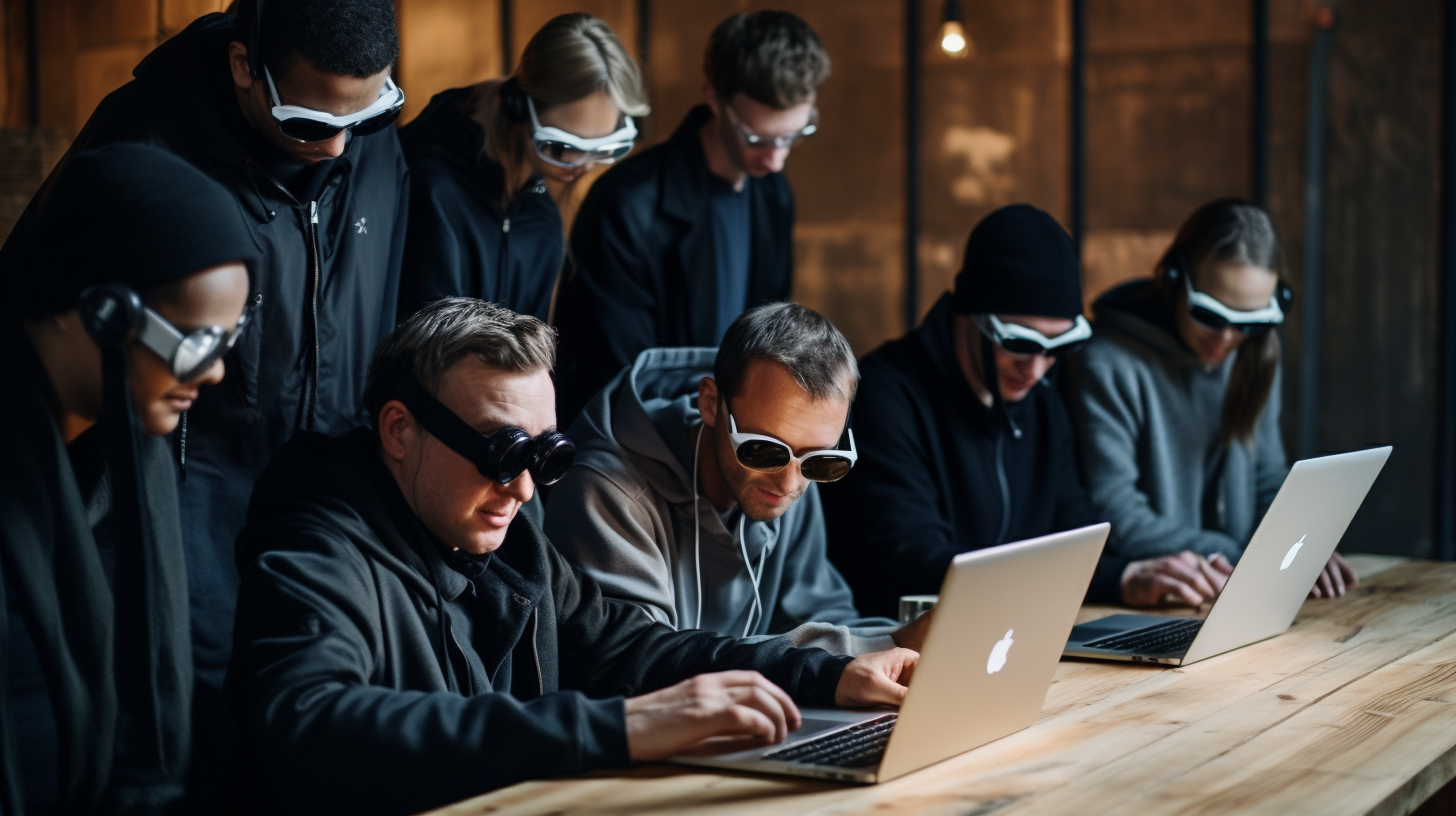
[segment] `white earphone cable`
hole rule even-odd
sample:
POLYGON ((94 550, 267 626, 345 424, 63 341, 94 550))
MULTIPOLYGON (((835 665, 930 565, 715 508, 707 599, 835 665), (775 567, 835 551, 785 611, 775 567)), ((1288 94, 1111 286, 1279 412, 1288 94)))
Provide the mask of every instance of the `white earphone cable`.
POLYGON ((694 542, 695 546, 694 555, 696 587, 696 612, 694 628, 701 629, 702 593, 700 548, 700 526, 697 515, 698 511, 698 499, 697 482, 698 466, 702 435, 705 425, 700 423, 699 429, 695 442, 692 482, 692 490, 694 498, 694 508, 693 520, 695 537, 694 542))

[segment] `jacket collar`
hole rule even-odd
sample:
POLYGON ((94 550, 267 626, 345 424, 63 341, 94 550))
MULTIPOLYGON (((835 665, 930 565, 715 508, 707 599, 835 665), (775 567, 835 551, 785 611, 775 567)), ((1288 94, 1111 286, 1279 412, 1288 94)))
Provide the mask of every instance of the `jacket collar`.
POLYGON ((711 110, 705 105, 698 105, 692 109, 667 142, 663 162, 662 210, 665 214, 686 221, 696 221, 700 216, 709 193, 711 176, 698 132, 711 116, 711 110))

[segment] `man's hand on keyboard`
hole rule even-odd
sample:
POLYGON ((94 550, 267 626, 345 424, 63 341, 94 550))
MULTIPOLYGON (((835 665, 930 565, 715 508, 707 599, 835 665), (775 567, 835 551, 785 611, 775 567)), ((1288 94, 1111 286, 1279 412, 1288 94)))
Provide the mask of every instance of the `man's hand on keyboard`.
POLYGON ((843 706, 899 705, 904 698, 913 669, 918 660, 918 652, 903 648, 895 648, 885 651, 859 656, 845 668, 836 689, 836 704, 843 706))
POLYGON ((1122 601, 1125 606, 1149 607, 1168 602, 1197 607, 1215 600, 1233 569, 1231 563, 1220 554, 1207 559, 1195 553, 1185 550, 1174 555, 1132 562, 1125 568, 1121 579, 1122 601))
POLYGON ((713 737, 729 737, 762 744, 781 742, 789 731, 798 729, 802 723, 800 712, 788 694, 756 671, 727 671, 700 675, 661 690, 627 699, 625 704, 628 748, 633 761, 656 761, 672 756, 691 746, 713 737))

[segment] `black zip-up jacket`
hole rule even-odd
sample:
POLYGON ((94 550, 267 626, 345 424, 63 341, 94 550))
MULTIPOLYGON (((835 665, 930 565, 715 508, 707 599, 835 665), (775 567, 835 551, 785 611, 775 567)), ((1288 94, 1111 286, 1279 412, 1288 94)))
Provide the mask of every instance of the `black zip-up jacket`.
POLYGON ((410 171, 410 213, 400 293, 400 319, 442 296, 470 296, 499 304, 546 321, 564 250, 562 217, 541 178, 534 175, 503 209, 504 172, 501 166, 481 155, 484 132, 462 106, 474 89, 467 87, 440 92, 419 116, 399 132, 410 171))
MULTIPOLYGON (((951 297, 947 294, 934 306, 918 329, 869 353, 860 363, 862 377, 854 407, 854 425, 859 458, 850 475, 840 482, 821 485, 828 531, 828 554, 853 588, 857 606, 863 613, 895 616, 900 595, 937 593, 950 562, 959 553, 1098 523, 1079 477, 1072 426, 1060 394, 1045 379, 1023 399, 1007 406, 1022 435, 1016 439, 1003 419, 976 398, 959 367, 953 347, 951 297)), ((1098 565, 1087 597, 1090 602, 1115 602, 1119 597, 1119 578, 1127 562, 1104 556, 1098 565)))
POLYGON ((239 549, 244 576, 229 691, 239 722, 255 812, 411 813, 459 800, 517 781, 629 764, 623 698, 664 687, 699 673, 732 669, 757 669, 803 704, 830 705, 847 658, 787 646, 781 639, 752 645, 698 630, 681 632, 653 621, 634 606, 603 599, 595 582, 572 568, 529 520, 518 515, 499 550, 481 559, 449 554, 423 529, 378 455, 373 430, 359 429, 341 438, 302 432, 280 451, 257 484, 239 549))
MULTIPOLYGON (((711 114, 707 106, 694 107, 667 142, 650 148, 605 173, 591 188, 573 224, 568 257, 554 321, 561 336, 558 369, 558 421, 567 428, 588 400, 643 350, 658 346, 717 346, 717 265, 712 216, 711 178, 698 133, 711 114)), ((792 284, 792 232, 795 212, 791 189, 781 174, 772 174, 749 184, 751 229, 749 307, 789 298, 792 284)))
MULTIPOLYGON (((229 654, 238 581, 233 543, 244 522, 250 488, 272 454, 299 428, 341 433, 367 418, 360 407, 367 365, 375 347, 394 327, 407 202, 407 170, 393 129, 351 140, 343 156, 332 162, 314 200, 298 200, 263 168, 279 152, 246 124, 236 103, 226 59, 233 28, 230 16, 210 13, 149 53, 134 71, 135 79, 102 100, 66 156, 116 142, 144 142, 174 153, 216 179, 236 196, 262 256, 253 281, 262 298, 253 323, 226 359, 227 375, 221 386, 207 390, 185 417, 185 478, 179 487, 179 506, 187 562, 200 711, 217 702, 229 654)), ((40 192, 7 241, 0 264, 5 276, 22 273, 14 261, 46 193, 40 192)), ((67 172, 64 158, 50 178, 67 172)), ((77 240, 85 240, 85 225, 77 224, 77 240)), ((195 730, 204 736, 216 731, 203 726, 195 730)))

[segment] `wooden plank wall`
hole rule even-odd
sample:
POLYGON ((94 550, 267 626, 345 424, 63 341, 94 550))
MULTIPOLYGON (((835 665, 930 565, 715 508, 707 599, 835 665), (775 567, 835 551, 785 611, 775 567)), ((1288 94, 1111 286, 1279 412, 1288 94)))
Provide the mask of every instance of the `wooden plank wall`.
MULTIPOLYGON (((1352 549, 1430 555, 1435 384, 1438 102, 1441 4, 1436 0, 1338 0, 1327 123, 1326 282, 1318 446, 1332 450, 1393 441, 1398 450, 1348 536, 1352 549)), ((820 134, 796 149, 787 169, 798 199, 795 297, 833 318, 861 354, 903 331, 904 5, 883 0, 660 0, 649 5, 647 76, 654 112, 645 124, 645 144, 666 138, 700 97, 702 52, 712 26, 733 12, 780 6, 801 15, 820 32, 835 63, 822 94, 820 134)), ((1089 298, 1117 281, 1147 274, 1185 214, 1210 197, 1250 193, 1250 4, 1200 0, 1087 0, 1087 228, 1084 263, 1089 298)), ((947 59, 936 46, 941 0, 919 0, 924 23, 919 306, 923 312, 951 283, 970 227, 1001 204, 1027 200, 1067 220, 1069 0, 961 3, 977 54, 966 60, 947 59)), ((129 78, 132 67, 154 45, 227 0, 43 0, 40 9, 40 131, 29 129, 23 0, 0 0, 1 199, 20 203, 102 97, 129 78)), ((1285 243, 1295 290, 1301 285, 1307 72, 1316 0, 1270 0, 1269 207, 1285 243)), ((402 40, 399 76, 409 95, 406 120, 439 91, 503 73, 500 0, 396 0, 402 40)), ((537 27, 559 12, 583 10, 606 19, 631 51, 638 51, 638 0, 514 0, 511 9, 512 62, 537 27)), ((1285 430, 1293 440, 1299 411, 1295 377, 1285 378, 1285 430)), ((1301 356, 1297 313, 1284 334, 1289 372, 1301 356)), ((0 236, 6 231, 10 205, 0 201, 0 236)))

